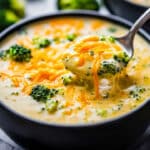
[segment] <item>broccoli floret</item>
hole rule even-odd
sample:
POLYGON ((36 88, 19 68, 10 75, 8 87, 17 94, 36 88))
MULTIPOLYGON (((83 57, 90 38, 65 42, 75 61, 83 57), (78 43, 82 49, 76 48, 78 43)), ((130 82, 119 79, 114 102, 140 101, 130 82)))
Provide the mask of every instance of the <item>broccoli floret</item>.
POLYGON ((76 34, 70 34, 68 35, 67 36, 67 40, 72 41, 74 41, 76 37, 76 34))
POLYGON ((93 10, 99 10, 100 6, 97 0, 58 0, 57 5, 58 5, 58 9, 65 10, 78 9, 93 10))
POLYGON ((62 76, 63 82, 64 85, 70 85, 68 84, 72 83, 73 79, 71 76, 64 76, 63 78, 62 76))
POLYGON ((110 36, 108 39, 111 43, 115 43, 116 39, 114 37, 110 36))
POLYGON ((57 100, 48 100, 45 105, 46 105, 46 109, 49 113, 53 113, 57 110, 58 106, 58 104, 59 104, 57 100))
POLYGON ((110 36, 101 35, 100 37, 100 41, 107 41, 112 43, 116 43, 114 42, 116 41, 114 37, 110 36))
POLYGON ((24 17, 25 13, 25 5, 24 1, 20 0, 0 0, 0 10, 3 9, 8 9, 12 11, 19 17, 24 17))
POLYGON ((18 20, 19 22, 19 18, 16 16, 16 14, 10 10, 5 9, 1 9, 0 12, 0 30, 2 30, 12 24, 17 22, 18 20))
POLYGON ((24 1, 16 0, 9 0, 10 5, 10 9, 14 11, 16 15, 20 17, 24 17, 25 15, 25 5, 24 1))
POLYGON ((16 45, 11 46, 6 52, 7 57, 15 61, 20 62, 27 62, 32 58, 31 54, 31 50, 24 47, 16 44, 16 45))
POLYGON ((56 95, 58 92, 58 90, 56 89, 50 89, 42 85, 38 85, 34 87, 33 87, 31 92, 30 95, 31 96, 33 96, 31 97, 37 101, 45 102, 56 95))
POLYGON ((131 97, 137 99, 135 100, 139 100, 141 98, 141 94, 145 92, 147 90, 145 88, 136 86, 133 90, 131 90, 129 94, 130 94, 131 97))
POLYGON ((53 97, 57 94, 58 94, 59 90, 55 89, 49 89, 49 94, 50 98, 53 97))
POLYGON ((49 97, 49 89, 44 86, 40 85, 38 85, 34 87, 33 88, 30 94, 33 98, 34 99, 38 101, 47 101, 47 100, 49 97))
POLYGON ((100 70, 99 68, 98 73, 99 76, 103 76, 104 74, 104 76, 109 75, 114 75, 120 71, 120 67, 118 65, 115 61, 103 61, 100 66, 100 70))
POLYGON ((122 52, 117 55, 114 55, 114 60, 115 60, 120 63, 124 66, 127 66, 128 62, 129 62, 130 58, 127 54, 128 53, 122 52))
POLYGON ((20 18, 24 17, 25 15, 25 6, 23 2, 24 1, 16 0, 0 0, 0 30, 2 30, 7 27, 10 26, 10 25, 15 23, 20 20, 20 18))
POLYGON ((50 45, 51 43, 49 39, 40 37, 36 37, 34 38, 33 39, 33 44, 38 48, 44 48, 50 45))
POLYGON ((24 47, 16 44, 16 45, 11 46, 8 50, 4 51, 1 51, 0 54, 0 58, 4 60, 9 59, 13 60, 17 62, 27 62, 32 58, 31 54, 31 50, 24 47))
POLYGON ((107 117, 108 113, 108 111, 104 109, 100 110, 102 109, 96 111, 97 115, 102 117, 104 117, 102 118, 107 117))

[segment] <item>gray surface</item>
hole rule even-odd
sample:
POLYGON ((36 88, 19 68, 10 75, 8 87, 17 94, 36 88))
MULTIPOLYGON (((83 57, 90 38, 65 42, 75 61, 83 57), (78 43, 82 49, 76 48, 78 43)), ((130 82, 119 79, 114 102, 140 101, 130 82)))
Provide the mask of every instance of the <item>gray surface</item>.
MULTIPOLYGON (((44 14, 52 12, 56 12, 56 4, 55 6, 56 0, 27 0, 26 7, 26 16, 28 17, 37 16, 41 14, 44 14)), ((23 150, 23 149, 13 142, 0 128, 0 150, 23 150)), ((130 149, 131 150, 150 150, 150 129, 149 129, 141 140, 135 147, 130 149)), ((109 12, 103 7, 100 11, 100 13, 105 14, 109 14, 109 12)))

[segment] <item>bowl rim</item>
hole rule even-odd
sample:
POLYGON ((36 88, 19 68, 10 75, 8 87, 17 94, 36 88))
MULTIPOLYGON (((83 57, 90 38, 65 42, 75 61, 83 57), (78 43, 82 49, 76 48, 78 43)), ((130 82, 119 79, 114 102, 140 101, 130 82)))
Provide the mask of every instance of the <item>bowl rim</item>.
MULTIPOLYGON (((11 26, 6 29, 1 33, 0 34, 0 41, 2 41, 8 36, 14 32, 18 29, 22 28, 22 27, 39 21, 56 18, 63 17, 77 17, 86 18, 84 17, 91 18, 96 18, 104 20, 109 22, 114 23, 123 27, 128 28, 132 25, 132 23, 126 20, 116 16, 110 15, 102 15, 92 11, 83 11, 79 10, 81 11, 76 11, 58 12, 47 14, 40 16, 33 17, 24 19, 18 23, 11 26)), ((139 111, 145 106, 149 104, 150 104, 150 99, 148 99, 136 108, 124 114, 111 118, 101 121, 86 123, 79 123, 71 124, 48 122, 32 118, 16 111, 10 107, 6 104, 4 104, 1 100, 0 102, 0 106, 3 110, 7 111, 11 114, 20 119, 22 119, 25 121, 38 125, 49 127, 53 127, 70 128, 81 128, 98 126, 102 126, 109 125, 118 121, 120 121, 134 114, 139 111)), ((150 37, 145 31, 141 30, 140 29, 139 33, 145 40, 150 41, 150 37)))

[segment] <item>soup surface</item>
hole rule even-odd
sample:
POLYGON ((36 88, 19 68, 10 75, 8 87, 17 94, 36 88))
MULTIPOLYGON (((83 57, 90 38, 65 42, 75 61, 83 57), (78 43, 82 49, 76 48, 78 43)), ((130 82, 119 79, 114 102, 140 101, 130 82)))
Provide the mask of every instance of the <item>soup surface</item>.
POLYGON ((145 7, 150 7, 150 0, 127 0, 137 4, 147 6, 145 7))
MULTIPOLYGON (((81 37, 92 35, 103 36, 109 35, 120 36, 125 34, 127 30, 119 26, 106 21, 90 18, 77 18, 67 17, 65 18, 58 18, 39 22, 26 26, 12 34, 3 41, 0 46, 1 51, 0 56, 0 100, 14 110, 31 118, 47 122, 73 124, 93 122, 101 121, 124 114, 139 106, 142 103, 149 98, 150 94, 150 45, 139 36, 136 37, 134 45, 135 49, 135 54, 134 56, 125 69, 113 77, 105 76, 98 79, 98 90, 100 96, 96 96, 95 87, 85 84, 87 81, 74 74, 65 67, 63 60, 67 53, 72 51, 72 45, 81 39, 81 37)), ((91 49, 88 54, 90 59, 94 59, 93 47, 91 45, 91 49)), ((84 61, 85 60, 81 59, 79 66, 83 67, 84 61)))

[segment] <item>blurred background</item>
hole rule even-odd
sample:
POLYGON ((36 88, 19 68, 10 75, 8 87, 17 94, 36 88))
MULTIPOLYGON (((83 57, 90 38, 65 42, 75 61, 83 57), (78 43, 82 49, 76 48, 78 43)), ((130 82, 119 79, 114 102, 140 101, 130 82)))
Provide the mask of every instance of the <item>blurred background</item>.
POLYGON ((102 0, 0 0, 0 32, 6 28, 7 27, 17 22, 26 17, 29 17, 36 16, 48 13, 53 12, 60 10, 70 10, 83 9, 87 10, 100 11, 100 10, 105 13, 107 13, 107 10, 104 8, 102 0), (101 9, 102 7, 102 11, 101 9))
MULTIPOLYGON (((144 0, 141 0, 141 4, 137 4, 133 2, 129 2, 135 0, 0 0, 0 32, 9 26, 17 22, 26 17, 30 17, 37 16, 61 10, 61 11, 74 10, 80 9, 83 10, 87 10, 96 11, 97 13, 106 14, 110 14, 110 13, 124 18, 132 22, 133 22, 145 11, 150 7, 149 5, 146 5, 147 2, 144 0), (143 1, 146 3, 143 5, 143 1), (127 10, 129 11, 124 11, 127 10)), ((144 28, 150 35, 150 21, 149 24, 145 24, 144 28)))

